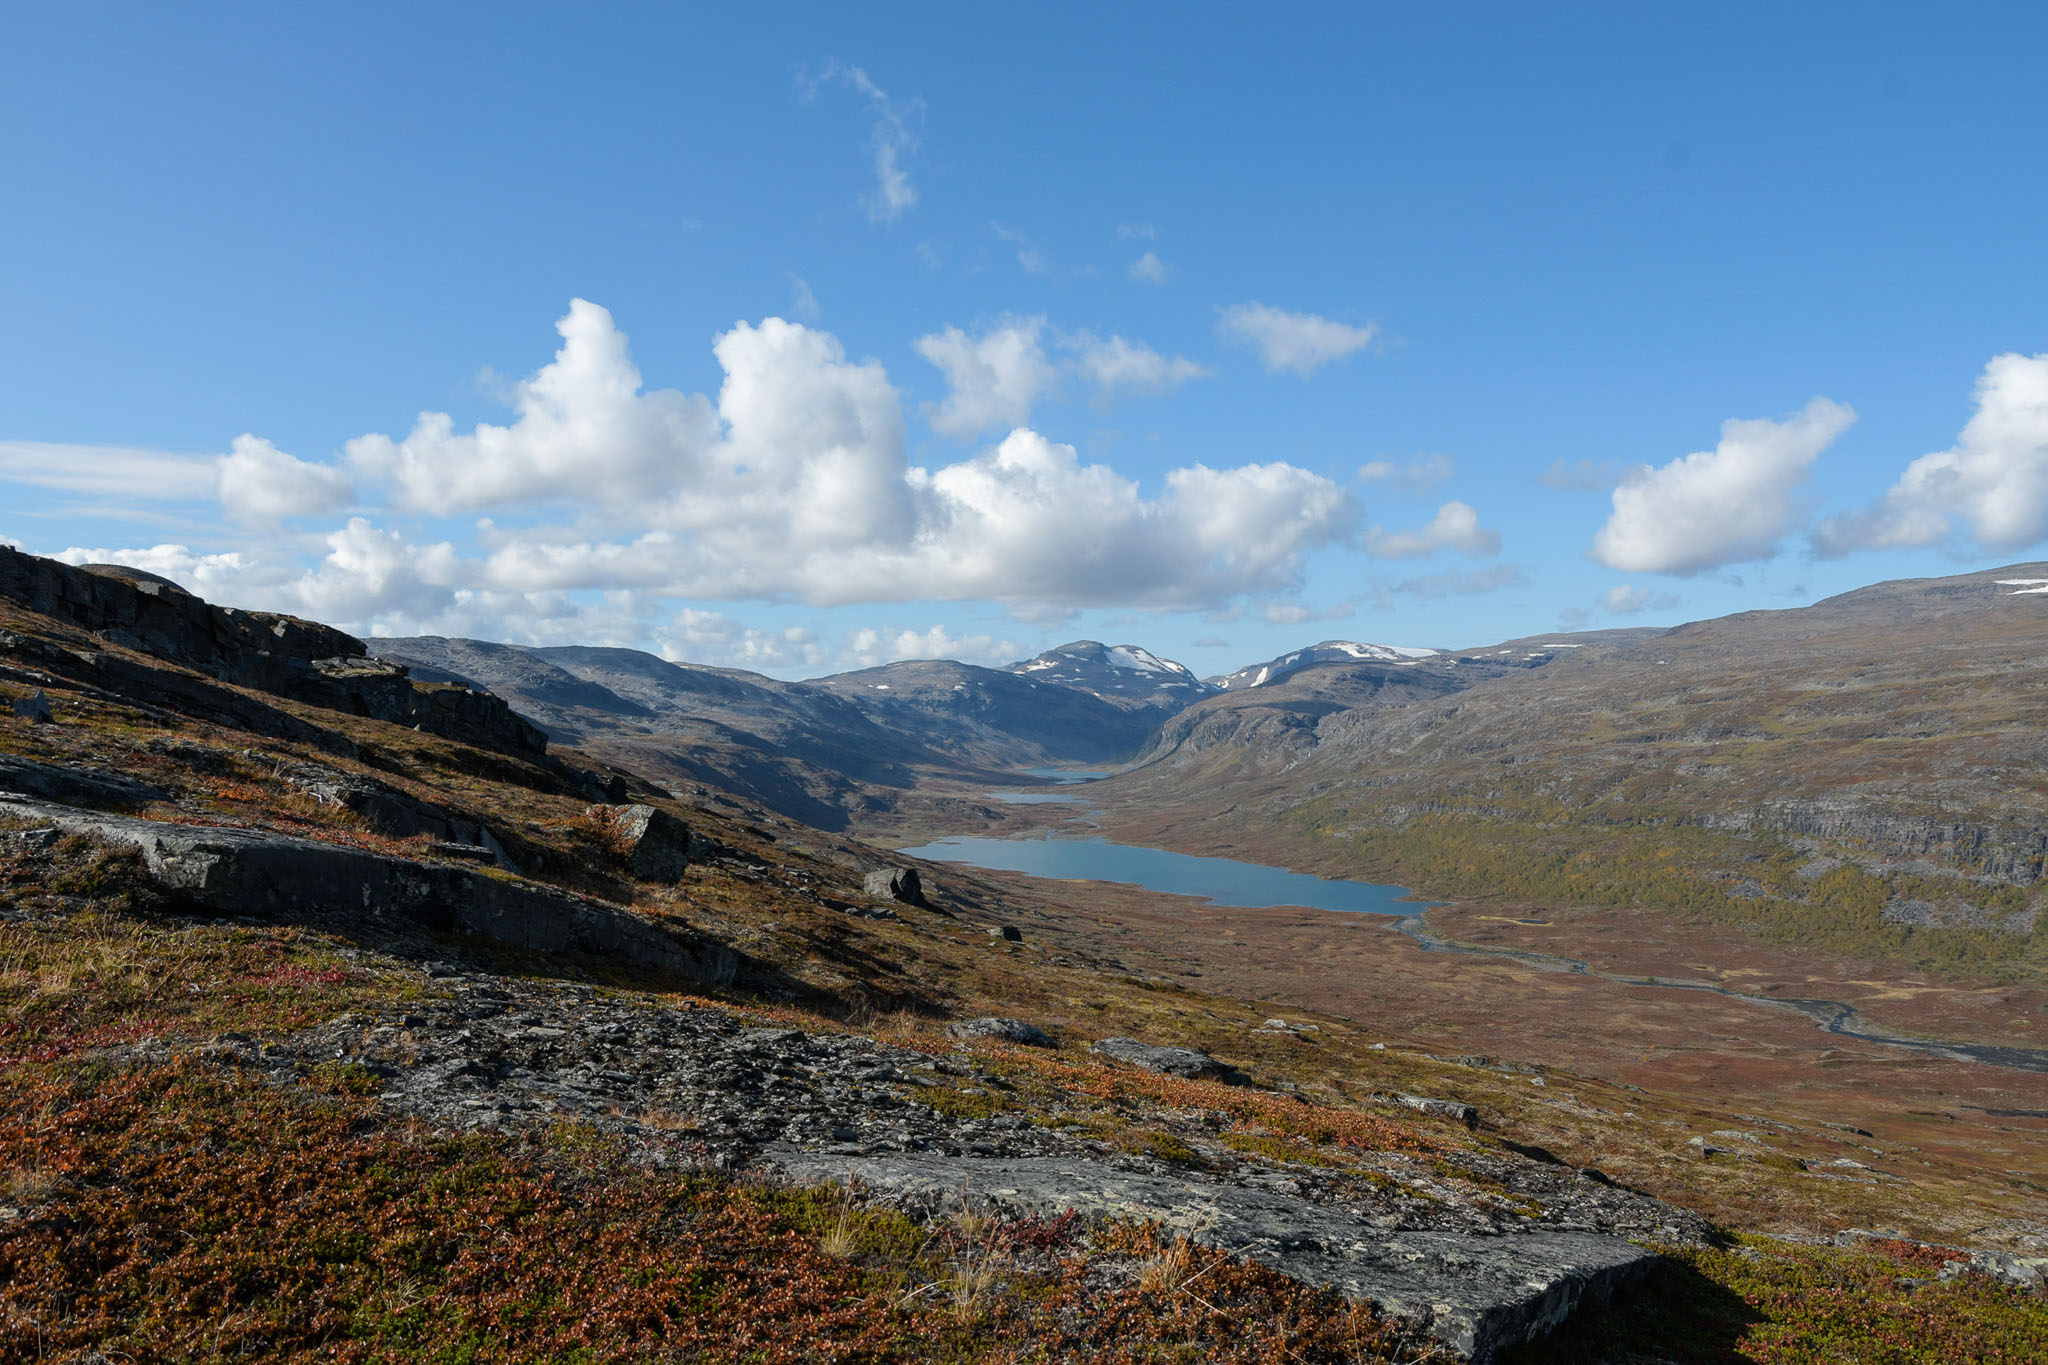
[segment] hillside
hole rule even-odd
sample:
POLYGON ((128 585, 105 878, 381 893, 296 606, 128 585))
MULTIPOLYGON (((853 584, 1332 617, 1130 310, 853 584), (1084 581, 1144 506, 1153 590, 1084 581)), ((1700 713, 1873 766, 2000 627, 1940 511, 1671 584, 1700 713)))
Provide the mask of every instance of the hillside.
POLYGON ((1994 964, 2038 976, 2048 965, 2034 893, 2048 855, 2048 796, 2038 778, 2048 745, 2048 708, 2029 680, 2048 662, 2048 612, 2042 598, 2003 582, 2043 573, 2033 564, 1972 575, 1878 585, 1799 609, 1745 614, 1658 631, 1576 639, 1542 636, 1411 665, 1323 664, 1255 689, 1226 691, 1172 717, 1133 771, 1094 792, 1129 836, 1260 845, 1289 865, 1409 882, 1437 894, 1490 894, 1707 910, 1764 932, 1936 961, 1994 964))
MULTIPOLYGON (((292 619, 220 611, 167 584, 0 554, 0 991, 0 1361, 100 1356, 409 1359, 440 1349, 478 1358, 931 1359, 1496 1360, 1568 1319, 1562 1359, 1597 1359, 1623 1340, 1665 1351, 1747 1352, 1776 1331, 1964 1343, 2017 1360, 2045 1322, 2024 1237, 1985 1222, 2033 1212, 2033 1196, 1942 1150, 1915 1158, 1910 1204, 1880 1181, 1832 1179, 1864 1142, 1758 1099, 1747 1118, 1560 1066, 1506 1069, 1336 1010, 1281 1006, 1156 969, 1104 927, 1197 907, 926 865, 911 892, 901 857, 776 815, 712 785, 688 798, 544 737, 496 697, 373 660, 355 639, 292 619), (1709 1125, 1761 1124, 1756 1158, 1707 1145, 1709 1125), (1812 1246, 1849 1228, 1906 1225, 1908 1234, 1812 1246), (1799 1290, 1821 1276, 1848 1297, 1810 1303, 1799 1290), (1713 1219, 1780 1233, 1732 1240, 1713 1219), (1925 1243, 1973 1229, 1976 1250, 1925 1243)), ((598 714, 612 697, 653 710, 672 682, 632 657, 566 653, 531 682, 598 714)))

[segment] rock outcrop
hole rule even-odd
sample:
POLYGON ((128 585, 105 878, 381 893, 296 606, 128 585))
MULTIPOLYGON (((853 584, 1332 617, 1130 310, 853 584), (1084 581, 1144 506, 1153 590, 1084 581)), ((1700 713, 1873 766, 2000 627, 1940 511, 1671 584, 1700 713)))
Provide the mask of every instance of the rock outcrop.
POLYGON ((1157 1073, 1189 1079, 1210 1080, 1236 1085, 1250 1084, 1244 1072, 1192 1048, 1150 1045, 1128 1037, 1112 1037, 1093 1044, 1091 1050, 1100 1055, 1157 1073))
POLYGON ((1053 1048, 1057 1045, 1052 1038, 1036 1027, 1021 1020, 997 1017, 986 1017, 952 1022, 947 1029, 949 1036, 961 1039, 987 1038, 1040 1048, 1053 1048))
POLYGON ((1154 1219, 1198 1243, 1249 1256, 1289 1275, 1418 1319, 1448 1346, 1479 1362, 1557 1325, 1580 1301, 1599 1299, 1658 1259, 1628 1239, 1701 1244, 1710 1229, 1696 1216, 1558 1166, 1504 1153, 1460 1152, 1478 1185, 1447 1185, 1429 1157, 1384 1153, 1385 1178, 1361 1180, 1330 1168, 1244 1159, 1195 1123, 1184 1132, 1204 1164, 1176 1163, 1001 1112, 980 1118, 950 1115, 917 1097, 954 1079, 986 1092, 1002 1081, 967 1052, 937 1057, 858 1036, 749 1025, 719 1007, 655 1008, 573 986, 548 987, 453 971, 439 982, 448 995, 345 1016, 279 1047, 247 1048, 244 1063, 295 1074, 344 1055, 381 1078, 383 1101, 400 1111, 465 1130, 547 1127, 569 1119, 613 1133, 655 1163, 687 1163, 813 1182, 855 1180, 865 1199, 882 1199, 924 1216, 957 1209, 964 1195, 1004 1213, 1154 1219))
POLYGON ((455 686, 416 686, 404 664, 370 657, 362 641, 330 627, 289 616, 217 606, 156 575, 114 565, 75 567, 0 546, 0 594, 44 615, 89 631, 106 643, 141 652, 233 685, 286 697, 315 706, 416 727, 468 743, 534 758, 546 753, 546 735, 491 693, 455 686))
POLYGON ((739 959, 729 947, 677 925, 653 922, 617 906, 469 867, 395 858, 355 849, 255 830, 196 826, 102 814, 44 802, 0 797, 0 812, 137 850, 157 885, 180 900, 216 913, 287 918, 322 913, 414 925, 434 931, 478 934, 542 953, 575 952, 604 957, 712 986, 733 980, 739 959))

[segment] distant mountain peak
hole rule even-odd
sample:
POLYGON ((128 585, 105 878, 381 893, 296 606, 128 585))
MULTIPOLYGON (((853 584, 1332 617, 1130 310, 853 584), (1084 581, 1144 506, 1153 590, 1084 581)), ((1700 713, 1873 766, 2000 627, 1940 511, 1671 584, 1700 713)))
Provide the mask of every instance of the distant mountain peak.
POLYGON ((1056 647, 1027 660, 1010 665, 1008 671, 1038 683, 1061 685, 1124 705, 1184 705, 1215 690, 1184 665, 1133 644, 1108 645, 1098 641, 1078 640, 1056 647))
POLYGON ((1326 640, 1261 663, 1249 665, 1229 675, 1207 681, 1218 690, 1238 690, 1275 683, 1304 668, 1327 663, 1380 663, 1400 666, 1415 665, 1442 655, 1443 651, 1426 647, 1334 640, 1326 640))

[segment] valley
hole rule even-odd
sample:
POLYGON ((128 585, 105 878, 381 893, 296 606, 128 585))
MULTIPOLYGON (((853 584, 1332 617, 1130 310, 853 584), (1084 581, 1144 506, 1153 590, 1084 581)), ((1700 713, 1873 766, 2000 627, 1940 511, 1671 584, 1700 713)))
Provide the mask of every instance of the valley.
MULTIPOLYGON (((744 1265, 779 1314, 759 1329, 794 1359, 819 1340, 781 1266, 850 1305, 832 1330, 878 1359, 1015 1358, 1046 1332, 1084 1359, 1116 1333, 1248 1362, 1291 1340, 1316 1360, 1583 1359, 1613 1330, 1684 1359, 1744 1358, 1749 1329, 1682 1306, 1704 1284, 1762 1330, 1819 1331, 1795 1284, 1856 1285, 1831 1332, 1903 1333, 1927 1319, 2002 1350, 2048 1323, 2048 1007, 2026 770, 2034 712, 1935 644, 2005 631, 2005 667, 2033 646, 1970 579, 1876 593, 1887 623, 1853 654, 1839 604, 1805 618, 1453 652, 1327 645, 1207 684, 1136 647, 1077 643, 1002 670, 922 663, 797 684, 621 652, 427 640, 364 643, 306 623, 222 610, 132 569, 72 569, 0 549, 0 677, 14 713, 0 733, 1 1040, 1 1311, 63 1341, 190 1345, 223 1325, 193 1286, 224 1270, 300 1287, 235 1320, 246 1350, 455 1328, 501 1283, 459 1249, 364 1223, 350 1181, 248 1128, 310 1134, 411 1201, 440 1188, 539 1190, 559 1231, 590 1192, 700 1211, 635 1234, 676 1265, 744 1265), (234 1177, 301 1181, 350 1232, 344 1246, 299 1228, 261 1245, 216 1203, 165 1204, 155 1181, 190 1183, 206 1166, 164 1167, 166 1121, 237 1154, 234 1177), (946 838, 1126 859, 1074 881, 903 853, 946 838), (144 1222, 97 1317, 56 1311, 112 1266, 106 1239, 144 1222), (1788 692, 1760 689, 1751 655, 1792 653, 1819 640, 1788 692), (1830 676, 1860 679, 1854 701, 1820 716, 1809 694, 1830 676), (1201 1264, 1214 1294, 1185 1295, 1165 1267, 1201 1264), (1924 685, 1952 689, 1942 723, 1908 701, 1924 685), (347 1319, 295 1309, 326 1294, 355 1305, 347 1319), (1363 898, 1326 910, 1286 903, 1322 890, 1363 898), (1930 609, 1922 657, 1894 657, 1930 609), (403 1265, 417 1297, 382 1298, 403 1265)), ((520 1251, 525 1300, 579 1303, 603 1267, 520 1251)), ((605 1348, 630 1353, 681 1289, 650 1270, 605 1348)), ((567 1349, 576 1319, 539 1313, 518 1329, 533 1351, 567 1349)))

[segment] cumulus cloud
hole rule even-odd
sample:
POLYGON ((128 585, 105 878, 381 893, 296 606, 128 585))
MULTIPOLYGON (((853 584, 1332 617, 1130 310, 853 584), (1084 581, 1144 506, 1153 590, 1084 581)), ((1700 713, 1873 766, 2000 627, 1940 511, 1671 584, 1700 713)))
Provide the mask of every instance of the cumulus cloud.
MULTIPOLYGON (((513 391, 514 419, 457 433, 447 415, 426 413, 402 439, 372 433, 346 445, 354 489, 339 472, 296 459, 252 437, 237 443, 235 496, 248 514, 295 515, 360 499, 364 511, 327 533, 309 566, 299 536, 237 546, 233 555, 179 546, 76 553, 138 563, 225 603, 295 612, 366 634, 459 633, 538 642, 550 637, 645 639, 679 603, 793 600, 826 607, 862 602, 990 600, 1019 620, 1045 620, 1083 608, 1201 609, 1294 591, 1309 555, 1356 537, 1358 506, 1340 484, 1285 462, 1172 468, 1154 491, 1024 426, 954 462, 917 467, 909 461, 902 398, 877 362, 849 360, 831 334, 778 318, 734 325, 711 348, 725 375, 715 399, 645 386, 609 313, 579 300, 561 321, 562 348, 513 391), (415 528, 417 516, 484 515, 461 544, 415 528)), ((729 658, 761 667, 811 667, 814 641, 771 634, 723 638, 729 658)), ((1127 389, 1176 379, 1174 364, 1128 342, 1099 380, 1127 389)), ((188 487, 219 494, 220 459, 214 456, 188 487)), ((716 624, 679 618, 677 649, 716 624)))
POLYGON ((1193 380, 1209 376, 1210 370, 1183 356, 1167 357, 1148 346, 1113 334, 1107 341, 1084 330, 1063 338, 1063 344, 1071 353, 1071 366, 1105 398, 1121 393, 1156 395, 1167 393, 1193 380))
POLYGON ((836 653, 839 666, 848 669, 873 667, 904 660, 949 659, 995 667, 1012 661, 1030 652, 1013 641, 978 633, 957 637, 941 624, 921 631, 913 628, 863 628, 849 633, 836 653))
POLYGON ((1021 426, 1028 422, 1032 404, 1058 381, 1058 370, 1047 358, 1040 339, 1045 323, 1043 316, 1006 319, 973 337, 956 326, 916 339, 915 350, 944 374, 950 392, 942 403, 925 405, 925 415, 933 428, 944 434, 970 439, 993 427, 1021 426))
POLYGON ((1426 492, 1451 478, 1455 472, 1455 462, 1448 456, 1438 453, 1430 453, 1405 462, 1378 460, 1366 463, 1357 470, 1356 477, 1362 482, 1387 484, 1411 495, 1426 492))
POLYGON ((1462 501, 1453 500, 1443 503, 1428 525, 1413 531, 1390 533, 1375 527, 1366 536, 1366 546, 1371 552, 1385 558, 1418 557, 1451 547, 1476 558, 1498 553, 1501 543, 1499 532, 1481 526, 1476 511, 1462 501))
POLYGON ((1127 271, 1128 277, 1134 281, 1156 285, 1165 283, 1169 274, 1168 268, 1155 251, 1148 250, 1129 264, 1127 271))
POLYGON ((1619 615, 1629 615, 1652 609, 1667 610, 1680 605, 1680 599, 1671 594, 1632 584, 1622 584, 1610 589, 1599 598, 1600 604, 1608 612, 1619 615))
MULTIPOLYGON (((517 421, 457 436, 445 416, 427 414, 403 442, 374 435, 349 444, 355 469, 390 486, 402 507, 446 513, 573 503, 580 514, 572 525, 497 528, 485 558, 463 570, 469 588, 520 593, 623 589, 728 600, 790 597, 814 603, 984 599, 1010 604, 1189 606, 1289 588, 1307 555, 1353 530, 1356 506, 1331 480, 1284 463, 1172 469, 1157 497, 1141 497, 1136 483, 1024 427, 958 463, 928 469, 908 464, 900 398, 877 363, 850 363, 831 335, 778 319, 734 326, 712 348, 726 374, 717 402, 671 390, 646 391, 609 313, 579 301, 561 324, 565 344, 553 361, 516 390, 517 421), (627 534, 593 538, 585 528, 598 513, 627 534)), ((974 338, 950 329, 920 343, 958 381, 936 417, 958 431, 1010 418, 1049 380, 1037 319, 1023 319, 974 338)))
POLYGON ((679 609, 669 623, 654 634, 658 653, 673 662, 691 662, 741 668, 767 673, 813 671, 829 663, 833 651, 819 640, 816 630, 801 625, 772 629, 749 627, 719 611, 685 608, 679 609))
POLYGON ((1349 355, 1371 344, 1377 333, 1376 326, 1355 327, 1313 314, 1290 312, 1254 302, 1220 308, 1218 329, 1224 339, 1256 348, 1270 372, 1291 369, 1305 378, 1326 364, 1349 355))
POLYGON ((1958 519, 1978 543, 1992 550, 2008 551, 2036 543, 2048 535, 2048 352, 2031 357, 2009 352, 1990 360, 1974 387, 1975 412, 1951 448, 1915 459, 1881 501, 1871 507, 1823 521, 1811 539, 1816 552, 1833 557, 1859 550, 1927 545, 1949 538, 1958 519))
POLYGON ((206 599, 228 605, 246 604, 250 595, 280 582, 289 574, 279 571, 265 572, 265 565, 241 552, 197 553, 182 544, 164 544, 146 547, 108 548, 68 547, 51 556, 68 564, 121 564, 163 577, 206 599))
POLYGON ((230 454, 220 459, 217 478, 218 499, 231 517, 246 523, 279 521, 287 518, 331 513, 347 506, 354 496, 349 480, 339 469, 300 460, 277 449, 272 443, 245 433, 233 441, 230 454))
POLYGON ((566 500, 631 508, 696 470, 718 438, 717 416, 708 400, 671 390, 641 393, 641 377, 629 359, 628 341, 605 308, 577 298, 556 327, 564 342, 551 363, 514 387, 515 422, 508 427, 480 422, 470 434, 458 434, 448 413, 422 412, 410 434, 398 441, 377 433, 347 442, 346 459, 361 476, 394 486, 401 507, 443 514, 496 506, 566 500))
POLYGON ((1593 541, 1592 558, 1621 571, 1690 575, 1734 563, 1770 557, 1801 514, 1798 494, 1816 458, 1856 419, 1852 409, 1818 396, 1784 422, 1765 419, 1727 421, 1715 450, 1692 453, 1659 468, 1640 467, 1612 493, 1613 511, 1593 541))

